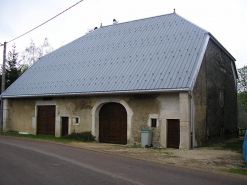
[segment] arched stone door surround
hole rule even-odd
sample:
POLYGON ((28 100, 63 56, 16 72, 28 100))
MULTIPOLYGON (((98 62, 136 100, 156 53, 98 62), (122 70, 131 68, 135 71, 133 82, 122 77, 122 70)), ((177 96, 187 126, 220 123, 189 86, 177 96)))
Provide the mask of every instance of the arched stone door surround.
POLYGON ((119 99, 112 99, 108 98, 110 99, 102 99, 96 102, 93 108, 92 109, 91 113, 92 117, 92 133, 95 137, 96 135, 96 141, 100 140, 99 139, 99 113, 101 108, 104 104, 111 103, 118 103, 122 105, 123 105, 126 110, 127 114, 127 144, 131 137, 131 121, 133 113, 132 109, 129 106, 126 101, 119 99))

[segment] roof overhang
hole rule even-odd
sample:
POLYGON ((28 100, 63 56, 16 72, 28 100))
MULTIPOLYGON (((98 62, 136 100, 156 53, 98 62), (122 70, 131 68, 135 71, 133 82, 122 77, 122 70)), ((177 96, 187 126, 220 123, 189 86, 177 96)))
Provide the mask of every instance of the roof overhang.
POLYGON ((22 98, 31 98, 50 97, 55 97, 74 96, 88 96, 107 95, 123 95, 134 94, 138 94, 142 93, 143 94, 157 93, 161 93, 180 92, 188 92, 191 90, 188 88, 180 88, 176 89, 160 89, 146 90, 142 90, 124 91, 118 91, 100 92, 88 92, 72 93, 74 92, 67 93, 51 94, 53 93, 47 94, 35 94, 31 95, 25 94, 21 95, 17 95, 10 96, 12 95, 4 96, 1 95, 2 100, 3 99, 22 98))

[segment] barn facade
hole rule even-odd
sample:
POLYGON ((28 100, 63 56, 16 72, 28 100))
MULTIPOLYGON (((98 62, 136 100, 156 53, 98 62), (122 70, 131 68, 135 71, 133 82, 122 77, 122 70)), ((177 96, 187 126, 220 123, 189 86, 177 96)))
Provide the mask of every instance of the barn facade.
POLYGON ((171 147, 186 149, 201 145, 212 138, 235 135, 237 128, 237 97, 236 82, 237 76, 234 57, 216 40, 212 34, 176 14, 176 13, 118 24, 105 26, 85 35, 41 58, 6 90, 1 96, 4 100, 3 126, 5 131, 10 130, 23 131, 35 134, 62 136, 74 132, 91 131, 99 142, 119 144, 138 144, 142 141, 140 131, 147 129, 153 130, 153 136, 152 141, 154 146, 171 147))

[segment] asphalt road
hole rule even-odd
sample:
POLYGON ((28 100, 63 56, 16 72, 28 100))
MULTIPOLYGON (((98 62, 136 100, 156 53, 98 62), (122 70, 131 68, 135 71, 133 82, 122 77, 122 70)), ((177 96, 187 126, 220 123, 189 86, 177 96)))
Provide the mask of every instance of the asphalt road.
POLYGON ((202 185, 206 184, 215 185, 227 185, 231 184, 238 185, 247 185, 247 179, 238 178, 216 174, 214 174, 166 165, 154 163, 122 157, 76 148, 28 139, 6 137, 0 136, 0 185, 29 185, 49 184, 70 185, 74 184, 78 185, 83 184, 152 184, 169 184, 181 184, 185 185, 187 184, 202 185))

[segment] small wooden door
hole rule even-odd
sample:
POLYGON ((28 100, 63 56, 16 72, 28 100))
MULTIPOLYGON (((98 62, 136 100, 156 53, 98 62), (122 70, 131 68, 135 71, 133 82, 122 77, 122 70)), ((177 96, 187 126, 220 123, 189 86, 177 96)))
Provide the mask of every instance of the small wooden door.
POLYGON ((38 109, 37 127, 37 134, 40 135, 55 135, 55 106, 39 106, 38 109))
POLYGON ((127 113, 125 109, 121 104, 115 103, 109 103, 102 106, 102 107, 99 114, 99 141, 102 142, 108 143, 123 144, 127 144, 127 113))
POLYGON ((179 148, 180 140, 180 120, 178 119, 169 119, 167 123, 168 125, 168 134, 167 143, 167 147, 172 148, 179 148))
POLYGON ((61 117, 62 121, 62 136, 64 136, 68 135, 68 123, 69 125, 68 119, 69 121, 68 117, 61 117))

